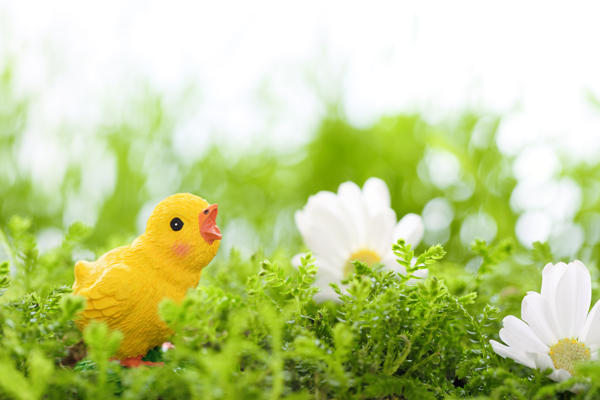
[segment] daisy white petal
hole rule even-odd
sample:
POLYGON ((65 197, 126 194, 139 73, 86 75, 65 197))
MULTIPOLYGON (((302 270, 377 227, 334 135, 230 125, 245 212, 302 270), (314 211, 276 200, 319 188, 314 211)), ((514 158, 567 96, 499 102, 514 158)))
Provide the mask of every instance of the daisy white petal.
POLYGON ((578 384, 575 384, 569 389, 568 390, 576 394, 582 393, 583 391, 587 389, 587 385, 580 383, 576 383, 578 384))
POLYGON ((508 316, 504 318, 503 323, 504 328, 500 329, 500 337, 505 344, 518 349, 524 352, 531 351, 549 353, 549 347, 541 341, 529 326, 521 320, 513 316, 508 316))
POLYGON ((319 268, 315 278, 314 285, 321 289, 314 296, 315 301, 320 302, 327 300, 340 301, 338 295, 329 285, 329 283, 337 283, 343 292, 345 286, 340 283, 343 278, 342 271, 331 266, 321 260, 316 260, 315 265, 319 268))
POLYGON ((308 247, 312 250, 314 254, 325 260, 332 265, 336 265, 343 262, 350 255, 349 251, 345 248, 343 243, 328 235, 319 229, 317 225, 311 225, 306 238, 305 241, 308 247))
POLYGON ((587 345, 594 351, 600 347, 600 300, 594 306, 587 317, 583 327, 579 336, 579 340, 583 341, 587 345))
POLYGON ((331 192, 324 191, 310 197, 305 210, 313 217, 313 222, 330 235, 337 235, 341 243, 347 248, 352 248, 358 245, 357 234, 352 217, 348 211, 343 206, 339 196, 331 192))
POLYGON ((556 264, 548 263, 544 268, 542 274, 542 282, 541 295, 549 299, 553 299, 555 295, 557 285, 562 276, 567 268, 567 264, 561 262, 556 264))
POLYGON ((562 275, 556 287, 554 302, 559 324, 563 331, 563 337, 572 338, 577 338, 584 323, 591 303, 591 280, 589 272, 585 266, 579 260, 569 264, 568 267, 562 275))
POLYGON ((311 197, 304 211, 297 211, 295 215, 297 225, 304 238, 307 245, 315 254, 327 259, 330 263, 335 264, 348 258, 351 253, 349 249, 351 240, 352 232, 349 228, 347 219, 337 208, 337 199, 333 193, 321 192, 311 197))
POLYGON ((365 203, 371 207, 367 210, 371 215, 375 215, 384 210, 390 209, 391 203, 390 194, 386 183, 381 179, 372 177, 366 181, 363 187, 363 198, 365 203))
POLYGON ((535 364, 535 368, 540 369, 538 370, 543 371, 549 368, 553 370, 553 373, 556 369, 553 364, 551 357, 546 353, 530 352, 526 352, 526 355, 533 360, 535 364))
POLYGON ((398 239, 402 238, 409 244, 415 247, 420 243, 423 237, 424 233, 424 224, 421 216, 411 213, 405 215, 398 223, 394 229, 393 237, 395 243, 398 239))
POLYGON ((558 382, 562 382, 571 378, 572 376, 569 372, 563 369, 559 369, 555 371, 556 373, 556 379, 554 379, 558 382))
POLYGON ((322 191, 310 197, 304 211, 313 225, 318 225, 327 235, 334 235, 347 247, 354 245, 356 235, 352 227, 352 223, 348 215, 342 207, 338 196, 332 192, 322 191))
POLYGON ((339 200, 341 205, 346 211, 353 224, 353 229, 356 235, 358 243, 357 246, 365 246, 367 235, 366 230, 368 221, 366 208, 362 198, 361 189, 353 182, 345 182, 340 185, 338 191, 339 200))
POLYGON ((531 359, 527 357, 525 353, 517 349, 512 348, 502 344, 494 340, 490 340, 490 345, 491 343, 493 349, 496 353, 504 358, 510 358, 521 364, 531 368, 535 368, 535 364, 531 359))
POLYGON ((559 340, 559 336, 554 326, 554 318, 551 312, 547 299, 543 297, 539 294, 534 292, 529 292, 522 302, 522 310, 521 315, 523 319, 531 328, 540 339, 547 345, 551 345, 555 343, 559 340))
POLYGON ((380 213, 369 218, 367 226, 367 247, 376 251, 380 256, 385 254, 392 244, 392 237, 395 224, 395 211, 388 209, 380 212, 380 213))

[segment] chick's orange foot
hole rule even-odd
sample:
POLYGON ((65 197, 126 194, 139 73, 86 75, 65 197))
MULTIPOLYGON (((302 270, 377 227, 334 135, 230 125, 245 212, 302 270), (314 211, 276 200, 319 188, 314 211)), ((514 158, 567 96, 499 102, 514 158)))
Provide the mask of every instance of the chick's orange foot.
POLYGON ((142 366, 149 366, 160 367, 164 366, 164 362, 156 362, 142 361, 143 355, 138 355, 140 356, 126 358, 121 360, 114 358, 111 360, 115 360, 120 361, 120 365, 130 368, 136 368, 142 366))

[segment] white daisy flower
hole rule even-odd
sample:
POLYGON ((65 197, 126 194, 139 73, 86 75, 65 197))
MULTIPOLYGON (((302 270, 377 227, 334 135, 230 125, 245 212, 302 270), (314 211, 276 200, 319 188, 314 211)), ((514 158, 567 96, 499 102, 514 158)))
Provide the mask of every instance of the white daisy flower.
MULTIPOLYGON (((317 260, 315 264, 319 267, 314 284, 322 290, 314 296, 317 301, 329 299, 337 299, 337 295, 328 284, 333 283, 340 285, 340 281, 349 275, 354 268, 350 261, 359 260, 371 266, 376 263, 381 263, 386 267, 405 274, 405 269, 395 261, 395 256, 391 250, 391 245, 401 238, 405 239, 407 243, 417 246, 423 237, 424 227, 421 217, 415 214, 407 214, 396 224, 396 212, 391 208, 390 193, 385 182, 377 178, 369 178, 361 190, 353 181, 340 184, 337 194, 326 191, 322 191, 310 197, 305 207, 295 213, 296 224, 305 242, 317 260)), ((300 253, 292 261, 294 265, 300 265, 300 253)), ((426 276, 426 270, 419 270, 416 276, 426 276)))
POLYGON ((523 300, 521 314, 523 321, 513 316, 507 316, 503 321, 503 327, 500 331, 500 337, 507 345, 491 340, 490 342, 495 352, 504 358, 508 357, 523 365, 541 370, 550 368, 554 371, 548 377, 559 382, 572 378, 575 363, 597 358, 600 345, 600 323, 599 300, 588 315, 591 299, 591 280, 589 270, 579 261, 568 263, 548 264, 544 267, 541 294, 529 291, 523 300))

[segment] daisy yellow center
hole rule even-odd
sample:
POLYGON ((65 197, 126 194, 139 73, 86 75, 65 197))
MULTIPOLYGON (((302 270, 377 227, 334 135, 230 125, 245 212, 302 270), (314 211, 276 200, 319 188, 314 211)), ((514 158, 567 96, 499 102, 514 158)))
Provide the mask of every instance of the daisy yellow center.
POLYGON ((351 255, 345 266, 344 271, 344 275, 345 279, 354 269, 352 262, 356 260, 363 262, 368 265, 371 266, 380 261, 381 257, 375 252, 367 249, 361 249, 351 255))
POLYGON ((585 346, 585 344, 573 339, 563 339, 550 348, 550 356, 556 369, 563 369, 567 371, 573 376, 574 370, 574 364, 581 361, 589 360, 591 357, 589 348, 585 346))

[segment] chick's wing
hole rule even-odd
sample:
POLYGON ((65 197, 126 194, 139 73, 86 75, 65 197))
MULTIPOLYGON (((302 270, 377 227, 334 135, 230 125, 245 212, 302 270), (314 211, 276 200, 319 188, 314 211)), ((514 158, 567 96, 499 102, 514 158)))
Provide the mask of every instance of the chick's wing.
MULTIPOLYGON (((113 320, 117 319, 127 312, 130 307, 129 299, 131 286, 129 268, 123 264, 114 264, 100 270, 93 271, 88 271, 88 275, 83 279, 81 283, 77 282, 74 286, 75 294, 81 295, 87 299, 87 303, 83 314, 86 318, 100 320, 113 320)), ((78 263, 79 270, 85 268, 84 264, 80 267, 78 263)))

